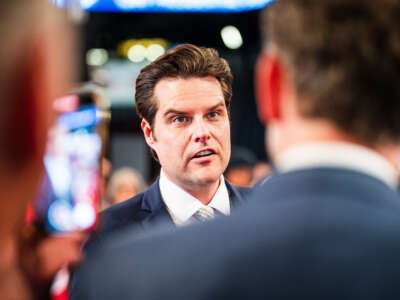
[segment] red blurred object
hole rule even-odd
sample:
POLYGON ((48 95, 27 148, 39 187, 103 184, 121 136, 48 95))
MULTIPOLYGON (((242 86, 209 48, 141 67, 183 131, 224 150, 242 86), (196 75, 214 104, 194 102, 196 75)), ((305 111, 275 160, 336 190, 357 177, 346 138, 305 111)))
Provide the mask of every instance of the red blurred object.
POLYGON ((79 100, 79 96, 74 94, 72 95, 67 95, 56 99, 53 104, 53 109, 58 113, 66 113, 75 111, 78 109, 80 101, 79 100))
POLYGON ((268 70, 267 65, 268 57, 266 52, 262 52, 259 57, 256 65, 255 72, 255 83, 256 99, 258 110, 258 115, 261 121, 265 124, 267 120, 266 119, 268 109, 267 106, 267 101, 264 100, 267 99, 267 88, 265 79, 267 78, 267 74, 268 70))
POLYGON ((68 291, 69 279, 70 277, 69 272, 67 268, 63 268, 57 273, 55 277, 50 291, 50 295, 52 300, 68 300, 68 291))
POLYGON ((36 217, 35 208, 34 210, 33 204, 34 203, 30 202, 27 207, 25 219, 25 222, 28 224, 32 224, 36 217))

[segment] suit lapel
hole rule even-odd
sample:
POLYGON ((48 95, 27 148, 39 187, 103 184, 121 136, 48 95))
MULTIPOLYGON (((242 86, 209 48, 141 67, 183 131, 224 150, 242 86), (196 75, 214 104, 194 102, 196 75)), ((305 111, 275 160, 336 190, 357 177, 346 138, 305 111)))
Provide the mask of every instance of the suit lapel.
POLYGON ((159 183, 159 176, 156 181, 151 185, 143 195, 143 199, 141 204, 141 208, 142 212, 147 213, 141 223, 144 228, 147 229, 156 225, 156 224, 163 223, 170 225, 174 225, 173 221, 169 214, 160 192, 159 183))
MULTIPOLYGON (((155 226, 159 224, 175 226, 172 219, 162 198, 159 186, 159 176, 156 181, 147 189, 143 196, 141 207, 141 213, 144 214, 141 224, 145 230, 155 226)), ((244 203, 246 199, 245 196, 250 190, 249 188, 238 187, 231 184, 226 180, 225 181, 229 195, 230 203, 231 207, 235 209, 238 205, 239 206, 244 203)))
POLYGON ((236 208, 236 207, 241 205, 246 202, 246 197, 245 199, 246 194, 250 192, 251 189, 249 188, 240 187, 232 185, 229 181, 225 180, 229 196, 230 202, 231 207, 236 208))

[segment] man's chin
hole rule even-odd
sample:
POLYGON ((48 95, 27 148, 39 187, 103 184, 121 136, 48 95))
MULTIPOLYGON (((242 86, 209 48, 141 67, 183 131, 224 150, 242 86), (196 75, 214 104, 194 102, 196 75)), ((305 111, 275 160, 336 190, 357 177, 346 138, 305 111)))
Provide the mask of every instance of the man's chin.
POLYGON ((199 170, 199 172, 196 172, 195 177, 198 184, 202 184, 207 185, 212 184, 218 181, 220 181, 219 180, 222 173, 220 170, 211 169, 211 168, 207 170, 199 170))

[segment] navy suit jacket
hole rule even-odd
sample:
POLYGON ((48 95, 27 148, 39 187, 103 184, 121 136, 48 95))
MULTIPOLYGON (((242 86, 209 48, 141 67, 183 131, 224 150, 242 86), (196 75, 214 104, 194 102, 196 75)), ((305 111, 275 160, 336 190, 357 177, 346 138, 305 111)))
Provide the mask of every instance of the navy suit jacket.
MULTIPOLYGON (((142 235, 151 229, 155 231, 175 228, 173 221, 169 214, 160 192, 159 183, 159 177, 147 190, 130 199, 118 204, 112 206, 102 212, 99 217, 99 226, 91 235, 84 248, 86 258, 90 257, 96 249, 101 248, 104 240, 116 233, 120 232, 129 227, 134 227, 136 236, 142 235)), ((245 202, 247 198, 245 197, 251 190, 251 188, 235 186, 225 180, 229 196, 231 208, 234 210, 245 202)), ((70 299, 77 299, 81 289, 80 283, 80 270, 77 268, 72 277, 70 287, 70 299)))
POLYGON ((292 172, 271 177, 265 184, 243 208, 226 217, 180 229, 172 233, 156 234, 138 239, 128 236, 129 231, 108 241, 108 245, 94 255, 82 267, 82 283, 84 290, 81 299, 89 300, 116 299, 151 300, 162 299, 320 299, 400 299, 400 205, 397 193, 384 183, 368 175, 345 169, 320 168, 292 172), (118 244, 121 239, 126 239, 123 245, 118 244))
MULTIPOLYGON (((175 226, 169 214, 166 206, 162 198, 159 186, 159 177, 157 180, 147 189, 143 192, 121 203, 112 206, 100 213, 99 220, 99 226, 92 234, 91 238, 87 247, 96 244, 116 231, 120 231, 129 226, 133 225, 138 228, 149 229, 158 224, 165 226, 175 226)), ((228 192, 231 206, 233 210, 245 202, 245 197, 251 190, 250 188, 237 186, 230 184, 226 179, 225 181, 228 192)))

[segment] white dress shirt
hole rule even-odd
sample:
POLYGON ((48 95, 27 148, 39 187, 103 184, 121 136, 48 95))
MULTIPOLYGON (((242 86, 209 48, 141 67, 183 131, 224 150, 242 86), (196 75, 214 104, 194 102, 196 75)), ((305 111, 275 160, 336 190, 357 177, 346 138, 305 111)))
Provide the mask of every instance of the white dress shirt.
MULTIPOLYGON (((161 168, 159 184, 161 195, 169 213, 174 223, 178 226, 184 225, 190 223, 190 217, 198 211, 200 207, 204 207, 206 206, 197 199, 169 180, 161 168)), ((230 215, 230 206, 229 195, 223 175, 221 175, 218 189, 214 196, 207 206, 211 207, 225 215, 230 215)))
POLYGON ((278 171, 283 172, 292 171, 302 169, 320 167, 333 167, 349 169, 368 174, 384 182, 393 188, 396 188, 398 183, 398 171, 388 160, 378 153, 365 147, 351 143, 341 142, 320 142, 318 143, 311 143, 295 146, 284 152, 279 155, 276 160, 276 166, 278 171))

